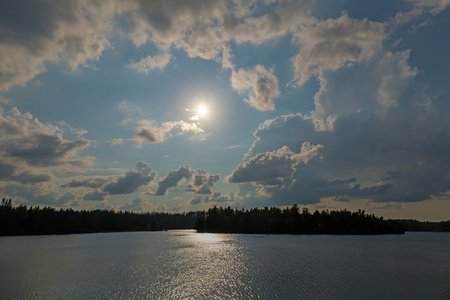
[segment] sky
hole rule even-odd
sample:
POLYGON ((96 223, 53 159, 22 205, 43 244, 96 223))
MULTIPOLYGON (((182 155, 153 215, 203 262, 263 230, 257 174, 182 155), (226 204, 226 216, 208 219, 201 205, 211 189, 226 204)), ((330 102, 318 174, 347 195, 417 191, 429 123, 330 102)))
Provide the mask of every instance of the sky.
POLYGON ((236 208, 301 206, 313 210, 362 209, 377 216, 435 221, 448 220, 450 216, 450 31, 450 0, 385 0, 375 1, 337 0, 257 1, 253 0, 213 1, 195 0, 27 1, 5 0, 0 2, 0 196, 13 199, 14 205, 47 206, 58 208, 182 212, 207 209, 213 206, 229 206, 236 208))

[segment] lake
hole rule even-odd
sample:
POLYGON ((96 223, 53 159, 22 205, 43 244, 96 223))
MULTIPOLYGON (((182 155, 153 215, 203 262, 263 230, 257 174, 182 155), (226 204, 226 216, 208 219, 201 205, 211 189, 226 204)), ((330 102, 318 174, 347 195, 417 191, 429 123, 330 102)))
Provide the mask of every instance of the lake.
POLYGON ((403 235, 352 236, 314 235, 273 235, 211 234, 185 230, 180 231, 108 233, 40 236, 0 237, 0 299, 7 299, 450 299, 450 233, 407 233, 403 235))

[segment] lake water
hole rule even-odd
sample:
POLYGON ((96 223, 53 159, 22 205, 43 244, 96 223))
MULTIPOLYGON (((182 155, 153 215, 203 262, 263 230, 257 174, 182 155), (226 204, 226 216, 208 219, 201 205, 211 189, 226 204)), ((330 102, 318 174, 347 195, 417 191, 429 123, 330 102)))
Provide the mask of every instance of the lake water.
POLYGON ((85 234, 48 236, 0 237, 0 299, 7 299, 450 299, 450 233, 408 233, 404 235, 357 236, 305 235, 270 235, 200 234, 193 231, 168 231, 164 232, 140 232, 85 234))

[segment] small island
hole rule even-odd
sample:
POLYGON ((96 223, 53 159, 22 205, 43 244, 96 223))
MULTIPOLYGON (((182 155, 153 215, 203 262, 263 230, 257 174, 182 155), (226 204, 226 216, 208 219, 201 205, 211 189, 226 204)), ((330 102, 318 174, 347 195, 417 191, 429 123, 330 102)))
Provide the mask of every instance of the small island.
POLYGON ((270 208, 266 207, 262 209, 255 208, 250 210, 215 207, 199 214, 195 223, 195 229, 199 232, 224 233, 250 233, 273 234, 343 234, 347 235, 404 234, 404 229, 399 223, 393 220, 385 220, 381 217, 366 214, 364 210, 359 210, 356 212, 351 212, 347 210, 333 211, 325 210, 321 212, 317 211, 311 214, 306 207, 301 212, 297 204, 292 205, 294 206, 282 209, 274 207, 270 208))

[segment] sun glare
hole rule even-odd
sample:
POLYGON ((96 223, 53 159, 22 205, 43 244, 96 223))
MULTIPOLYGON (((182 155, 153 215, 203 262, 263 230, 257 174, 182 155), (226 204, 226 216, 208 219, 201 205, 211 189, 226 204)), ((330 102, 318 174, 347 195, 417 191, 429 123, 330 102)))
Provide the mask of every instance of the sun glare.
POLYGON ((202 116, 206 115, 207 112, 207 108, 206 107, 202 105, 203 106, 199 106, 197 109, 197 113, 202 116))

